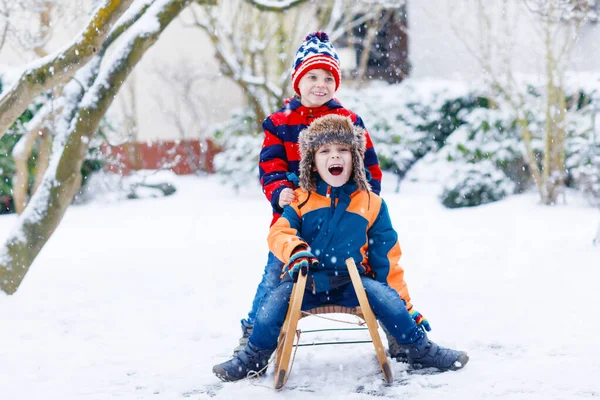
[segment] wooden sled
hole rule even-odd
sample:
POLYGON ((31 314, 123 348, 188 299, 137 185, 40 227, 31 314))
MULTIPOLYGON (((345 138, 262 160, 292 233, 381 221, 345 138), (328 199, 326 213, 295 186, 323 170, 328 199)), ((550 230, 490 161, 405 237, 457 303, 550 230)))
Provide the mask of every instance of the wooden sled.
MULTIPOLYGON (((291 296, 287 315, 279 335, 275 364, 274 379, 274 389, 281 389, 287 381, 293 362, 291 355, 298 322, 301 317, 301 309, 307 278, 300 273, 298 279, 294 286, 291 296)), ((348 258, 346 263, 359 303, 359 307, 351 308, 336 306, 325 306, 310 310, 309 314, 340 312, 356 315, 366 322, 385 380, 389 384, 393 383, 393 378, 389 362, 386 356, 382 342, 378 332, 378 325, 367 298, 365 290, 353 258, 348 258)))

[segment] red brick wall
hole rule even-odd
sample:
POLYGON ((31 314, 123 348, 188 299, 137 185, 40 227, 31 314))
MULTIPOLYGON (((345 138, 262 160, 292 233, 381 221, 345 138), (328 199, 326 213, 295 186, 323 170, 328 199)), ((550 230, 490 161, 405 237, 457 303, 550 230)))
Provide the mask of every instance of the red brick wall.
POLYGON ((167 169, 181 175, 197 173, 199 169, 213 174, 213 156, 218 152, 218 148, 209 139, 206 151, 201 155, 201 145, 199 140, 186 140, 184 141, 160 141, 140 143, 129 143, 118 146, 103 145, 101 150, 107 159, 106 170, 127 175, 133 170, 146 169, 167 169))

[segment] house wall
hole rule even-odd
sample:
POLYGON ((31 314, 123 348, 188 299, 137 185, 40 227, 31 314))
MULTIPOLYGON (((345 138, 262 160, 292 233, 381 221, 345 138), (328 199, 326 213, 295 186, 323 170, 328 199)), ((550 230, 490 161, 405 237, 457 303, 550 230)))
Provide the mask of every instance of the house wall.
MULTIPOLYGON (((130 105, 131 97, 126 88, 132 85, 135 96, 138 127, 138 141, 189 139, 197 139, 206 134, 206 128, 215 123, 227 120, 232 110, 244 104, 243 93, 232 81, 221 75, 208 37, 199 29, 190 26, 192 19, 190 9, 185 9, 181 15, 166 28, 159 39, 146 53, 120 92, 111 110, 109 115, 118 120, 122 119, 124 103, 130 105), (182 98, 182 85, 194 85, 191 95, 200 119, 199 124, 193 121, 188 107, 189 101, 182 98), (185 70, 183 75, 176 75, 176 71, 185 70), (177 128, 176 121, 181 124, 181 130, 177 128), (196 74, 197 79, 190 78, 196 74)), ((115 137, 114 142, 124 141, 125 137, 115 137)))

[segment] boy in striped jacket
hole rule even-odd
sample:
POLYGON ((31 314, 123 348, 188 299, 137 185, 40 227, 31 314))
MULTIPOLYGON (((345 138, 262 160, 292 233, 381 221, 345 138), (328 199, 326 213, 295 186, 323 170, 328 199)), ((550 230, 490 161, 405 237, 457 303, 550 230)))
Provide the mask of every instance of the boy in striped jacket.
MULTIPOLYGON (((289 179, 288 173, 298 174, 300 155, 298 148, 298 136, 315 118, 332 114, 349 117, 355 125, 365 130, 366 147, 364 164, 372 177, 369 182, 373 193, 380 194, 382 174, 372 142, 360 117, 353 112, 345 108, 333 97, 341 83, 341 70, 338 55, 325 32, 313 32, 308 35, 297 51, 292 68, 292 83, 296 96, 288 100, 282 108, 271 115, 262 123, 265 135, 259 161, 259 172, 264 194, 271 203, 273 214, 271 225, 280 217, 284 207, 295 199, 296 184, 289 179)), ((270 251, 262 278, 257 288, 250 312, 246 318, 241 320, 243 334, 239 342, 239 346, 235 348, 234 354, 245 346, 252 329, 260 301, 271 290, 279 284, 283 264, 270 251)))

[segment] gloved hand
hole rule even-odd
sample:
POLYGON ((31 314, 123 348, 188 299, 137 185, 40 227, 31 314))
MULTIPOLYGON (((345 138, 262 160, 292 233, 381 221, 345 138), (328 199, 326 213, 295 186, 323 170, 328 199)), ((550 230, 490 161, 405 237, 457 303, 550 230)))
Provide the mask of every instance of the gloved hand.
POLYGON ((422 314, 413 308, 411 307, 412 308, 408 310, 410 315, 413 319, 417 325, 419 327, 425 331, 429 332, 431 329, 430 323, 428 321, 422 314))
POLYGON ((288 273, 294 282, 297 282, 300 271, 304 277, 309 271, 318 268, 319 264, 318 259, 309 251, 304 247, 298 247, 294 252, 290 258, 288 265, 288 273))

